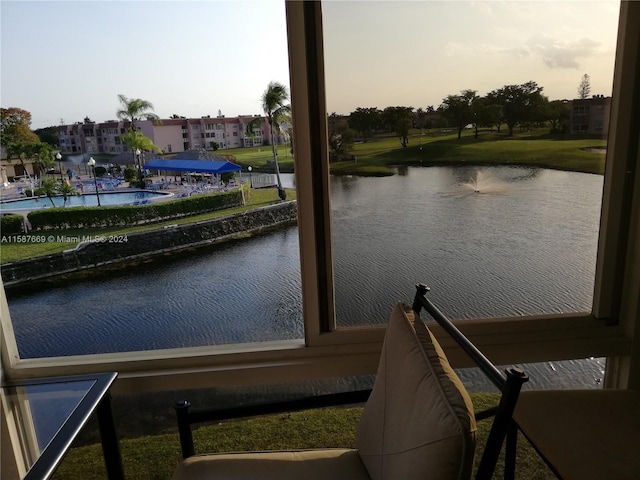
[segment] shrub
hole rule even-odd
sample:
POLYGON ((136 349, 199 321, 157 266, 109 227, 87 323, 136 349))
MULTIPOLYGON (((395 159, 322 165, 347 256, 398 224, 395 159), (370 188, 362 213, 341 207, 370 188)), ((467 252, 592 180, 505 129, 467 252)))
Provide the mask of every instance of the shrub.
POLYGON ((97 178, 101 178, 107 173, 107 169, 105 167, 99 166, 101 167, 95 167, 95 174, 97 178))
POLYGON ((236 175, 235 172, 227 172, 221 174, 221 180, 225 183, 223 184, 228 185, 230 180, 235 178, 236 175))
POLYGON ((129 226, 171 219, 238 206, 242 204, 242 196, 239 190, 234 191, 207 195, 202 195, 153 204, 136 206, 131 205, 100 207, 51 208, 33 211, 28 214, 29 221, 34 230, 100 227, 129 226))
POLYGON ((124 171, 124 180, 129 182, 136 179, 136 173, 134 169, 130 168, 126 168, 124 171))
POLYGON ((0 230, 3 235, 10 235, 15 234, 22 233, 24 229, 24 219, 22 215, 12 214, 7 214, 0 217, 0 230))

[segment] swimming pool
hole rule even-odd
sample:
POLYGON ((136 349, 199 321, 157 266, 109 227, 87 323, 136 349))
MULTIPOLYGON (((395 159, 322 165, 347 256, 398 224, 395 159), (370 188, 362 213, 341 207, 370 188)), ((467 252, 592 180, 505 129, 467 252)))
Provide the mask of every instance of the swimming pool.
MULTIPOLYGON (((99 192, 101 206, 106 206, 136 204, 167 196, 172 196, 172 193, 163 193, 139 190, 141 191, 115 192, 99 192)), ((30 198, 0 202, 0 210, 33 210, 53 207, 49 198, 45 197, 30 198)), ((86 193, 79 196, 72 195, 67 197, 66 207, 79 206, 97 206, 97 199, 95 193, 86 193)), ((62 196, 54 196, 52 199, 56 207, 61 207, 65 204, 62 196)))

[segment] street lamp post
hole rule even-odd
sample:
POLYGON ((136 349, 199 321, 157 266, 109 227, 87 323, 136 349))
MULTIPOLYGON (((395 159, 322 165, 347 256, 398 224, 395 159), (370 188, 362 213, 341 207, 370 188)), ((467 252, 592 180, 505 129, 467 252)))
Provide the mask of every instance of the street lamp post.
POLYGON ((98 188, 97 180, 96 175, 96 171, 95 167, 96 163, 95 159, 91 156, 88 162, 87 162, 90 167, 91 165, 93 172, 94 184, 96 193, 97 201, 98 206, 101 206, 98 188))
POLYGON ((250 178, 250 185, 248 191, 248 196, 250 200, 251 191, 252 187, 252 175, 251 177, 252 167, 250 166, 248 166, 248 170, 250 178))
POLYGON ((59 151, 56 155, 56 160, 58 161, 59 165, 59 170, 61 182, 64 183, 62 172, 61 162, 62 156, 59 151))
POLYGON ((137 176, 140 188, 142 185, 142 178, 143 180, 142 174, 141 161, 140 163, 141 150, 137 147, 135 151, 137 163, 137 176))

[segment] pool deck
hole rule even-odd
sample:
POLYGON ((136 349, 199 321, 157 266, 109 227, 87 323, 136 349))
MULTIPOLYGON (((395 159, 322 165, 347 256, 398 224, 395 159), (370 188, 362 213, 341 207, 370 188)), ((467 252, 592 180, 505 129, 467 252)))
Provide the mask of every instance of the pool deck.
MULTIPOLYGON (((183 182, 175 182, 169 177, 159 176, 152 176, 146 178, 152 181, 151 186, 145 190, 161 193, 172 193, 173 195, 167 195, 153 199, 152 202, 158 202, 167 201, 200 193, 210 193, 238 187, 224 187, 220 185, 189 185, 183 182)), ((0 202, 27 198, 23 191, 31 188, 29 182, 23 180, 18 182, 11 182, 6 186, 0 187, 0 202)), ((70 183, 75 186, 81 183, 86 187, 83 191, 84 194, 95 194, 94 180, 92 176, 86 175, 79 175, 70 183)), ((106 194, 120 192, 125 192, 139 189, 129 187, 129 182, 123 182, 115 188, 98 188, 101 194, 106 194)), ((33 209, 29 210, 21 209, 12 209, 6 204, 0 204, 0 214, 6 214, 10 213, 19 214, 26 217, 33 209)), ((109 179, 101 179, 97 181, 105 184, 109 179)))

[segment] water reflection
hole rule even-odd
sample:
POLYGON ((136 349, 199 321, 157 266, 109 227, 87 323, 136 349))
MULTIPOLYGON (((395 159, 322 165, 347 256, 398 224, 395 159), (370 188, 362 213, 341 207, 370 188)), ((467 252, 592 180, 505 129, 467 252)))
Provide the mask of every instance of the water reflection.
MULTIPOLYGON (((602 180, 601 176, 523 168, 496 167, 480 169, 509 187, 499 194, 450 196, 450 191, 465 191, 464 183, 477 178, 478 168, 411 168, 402 176, 378 178, 340 177, 331 180, 337 323, 341 326, 385 323, 396 300, 410 301, 416 281, 432 286, 431 298, 452 318, 463 318, 585 311, 591 307, 602 180)), ((36 292, 10 293, 9 303, 20 353, 24 357, 70 355, 303 338, 301 292, 297 227, 290 228, 219 247, 167 256, 110 277, 65 284, 36 292)))
POLYGON ((591 305, 602 185, 602 176, 528 168, 494 167, 467 167, 459 168, 432 167, 428 168, 410 168, 407 177, 357 178, 357 195, 346 194, 341 180, 332 179, 332 200, 337 314, 340 325, 381 324, 396 299, 405 298, 415 282, 420 281, 431 284, 433 298, 453 317, 460 318, 588 311, 591 305), (479 194, 465 186, 471 180, 478 181, 481 188, 492 194, 479 194), (358 272, 358 279, 367 279, 359 283, 352 272, 358 272))

